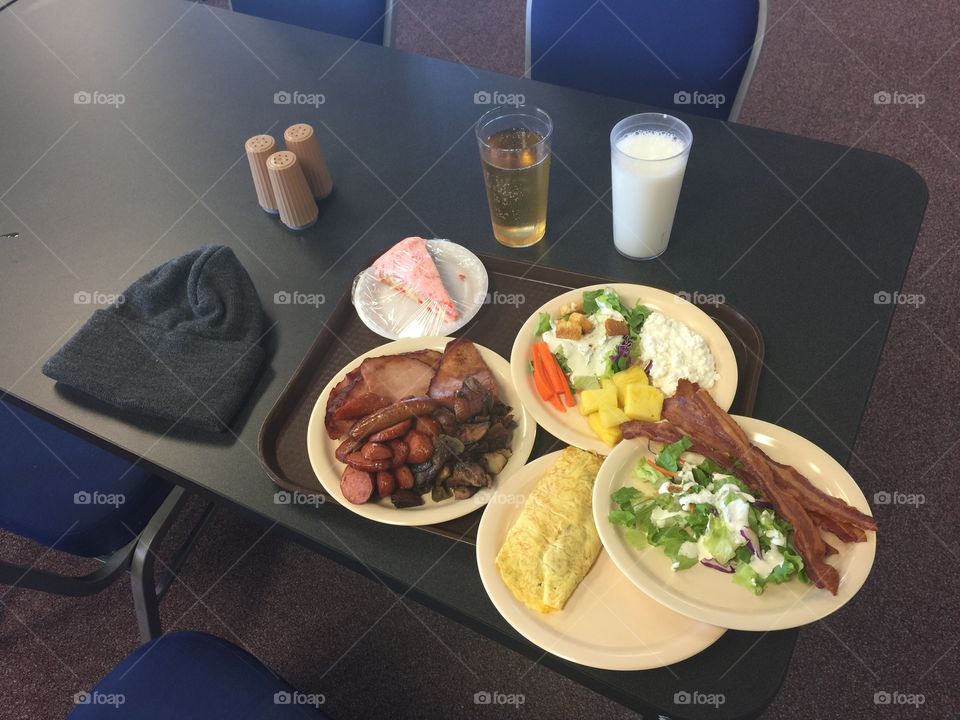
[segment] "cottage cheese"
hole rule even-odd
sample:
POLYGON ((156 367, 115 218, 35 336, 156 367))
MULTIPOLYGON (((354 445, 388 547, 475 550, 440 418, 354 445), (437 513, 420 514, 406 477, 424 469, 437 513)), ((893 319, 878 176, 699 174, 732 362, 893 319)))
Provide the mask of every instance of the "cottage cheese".
POLYGON ((711 388, 718 377, 715 360, 704 338, 679 321, 669 318, 659 312, 653 312, 646 318, 640 333, 641 358, 645 366, 650 362, 649 381, 669 397, 676 393, 678 379, 685 378, 707 389, 711 388))

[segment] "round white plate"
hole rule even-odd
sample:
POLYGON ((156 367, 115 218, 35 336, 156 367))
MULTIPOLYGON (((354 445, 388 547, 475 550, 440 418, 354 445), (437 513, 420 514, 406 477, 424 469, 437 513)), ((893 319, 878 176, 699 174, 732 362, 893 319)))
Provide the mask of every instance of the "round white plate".
MULTIPOLYGON (((876 546, 875 534, 869 531, 867 542, 844 544, 830 534, 824 534, 827 541, 841 552, 827 560, 838 569, 841 579, 837 595, 795 580, 778 585, 770 584, 759 597, 731 580, 730 576, 700 565, 681 571, 673 571, 669 559, 656 546, 637 551, 623 539, 623 529, 608 522, 607 515, 615 506, 609 496, 621 486, 635 484, 631 471, 642 457, 654 458, 645 439, 622 441, 605 460, 594 487, 594 516, 603 545, 621 571, 639 588, 664 606, 690 617, 731 629, 754 631, 768 631, 790 628, 816 621, 837 610, 852 598, 865 582, 873 563, 876 546)), ((755 419, 733 415, 753 443, 776 461, 793 466, 815 486, 870 515, 867 501, 854 480, 838 462, 811 442, 781 427, 755 419)))
POLYGON ((532 449, 536 432, 536 426, 529 414, 525 412, 511 381, 507 361, 494 352, 480 345, 476 346, 497 382, 501 400, 511 407, 518 425, 514 432, 512 454, 503 470, 494 479, 493 487, 479 490, 472 498, 460 500, 450 498, 438 503, 433 501, 429 494, 424 496, 425 505, 397 510, 388 498, 357 505, 346 500, 340 489, 340 479, 345 466, 336 459, 335 451, 340 442, 329 439, 324 426, 325 412, 330 392, 343 377, 367 358, 425 349, 442 351, 452 338, 444 337, 399 340, 382 345, 358 357, 335 375, 320 394, 310 417, 307 433, 307 448, 312 468, 322 488, 339 503, 352 512, 375 521, 394 525, 417 526, 444 522, 467 514, 483 506, 501 483, 523 467, 532 449))
POLYGON ((643 670, 673 664, 700 652, 715 642, 726 630, 695 621, 662 606, 633 586, 616 567, 605 552, 601 552, 595 564, 575 591, 562 611, 543 614, 531 610, 517 600, 501 578, 495 564, 495 559, 528 494, 560 455, 560 451, 536 459, 498 486, 482 517, 477 536, 477 560, 482 581, 491 600, 503 617, 523 636, 546 651, 565 659, 591 667, 614 670, 643 670))
POLYGON ((557 297, 543 305, 528 318, 519 331, 512 348, 510 365, 514 383, 525 407, 545 430, 567 444, 606 455, 612 450, 592 432, 585 417, 580 415, 577 407, 567 408, 565 412, 560 412, 541 399, 536 390, 529 368, 532 345, 539 340, 535 333, 540 313, 545 312, 555 319, 560 308, 567 303, 581 300, 583 291, 611 287, 628 305, 642 304, 684 324, 704 338, 715 360, 719 377, 709 391, 721 408, 728 410, 735 396, 738 380, 737 362, 732 346, 718 325, 702 310, 680 297, 660 289, 639 285, 606 283, 572 290, 557 297))
POLYGON ((467 248, 448 240, 431 239, 425 241, 443 283, 459 314, 457 321, 448 321, 378 280, 365 269, 354 281, 352 299, 359 317, 374 332, 389 339, 414 338, 450 335, 466 325, 474 317, 486 300, 488 288, 488 273, 479 258, 467 248))

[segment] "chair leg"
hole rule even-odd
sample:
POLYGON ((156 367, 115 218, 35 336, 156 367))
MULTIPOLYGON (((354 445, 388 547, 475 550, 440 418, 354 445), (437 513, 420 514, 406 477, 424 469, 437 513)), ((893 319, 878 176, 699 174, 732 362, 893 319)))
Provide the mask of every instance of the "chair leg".
POLYGON ((130 568, 132 591, 137 622, 142 642, 145 643, 163 634, 159 611, 159 601, 165 593, 210 516, 214 504, 208 504, 197 523, 184 542, 174 555, 169 567, 161 573, 159 581, 155 580, 156 554, 173 521, 190 495, 181 487, 175 487, 144 529, 134 550, 130 568))
POLYGON ((105 559, 102 565, 93 572, 83 576, 66 576, 32 567, 26 568, 0 560, 0 585, 13 586, 66 596, 78 597, 91 595, 99 592, 111 584, 123 572, 128 569, 137 542, 136 538, 127 545, 117 550, 105 559))

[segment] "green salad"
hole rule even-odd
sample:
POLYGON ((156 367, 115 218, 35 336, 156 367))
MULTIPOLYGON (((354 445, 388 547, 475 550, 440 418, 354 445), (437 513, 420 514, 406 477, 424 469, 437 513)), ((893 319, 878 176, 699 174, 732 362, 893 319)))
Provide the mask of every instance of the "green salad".
POLYGON ((706 458, 696 465, 684 461, 681 456, 693 444, 689 437, 662 448, 655 463, 643 458, 635 467, 634 476, 641 481, 640 486, 623 486, 610 496, 618 508, 609 513, 609 522, 625 527, 625 539, 638 550, 651 545, 658 547, 671 559, 673 570, 683 570, 698 564, 732 575, 733 581, 759 595, 771 583, 779 584, 795 578, 807 583, 803 562, 792 543, 793 528, 775 513, 770 505, 759 498, 730 470, 706 458))
POLYGON ((535 332, 548 346, 576 391, 600 387, 600 379, 609 377, 635 363, 640 351, 639 337, 643 324, 652 311, 641 303, 631 308, 611 287, 583 291, 581 300, 564 306, 555 318, 544 312, 539 314, 535 332), (607 320, 616 322, 618 330, 612 333, 607 326, 607 320), (564 332, 572 322, 578 324, 573 335, 564 332))

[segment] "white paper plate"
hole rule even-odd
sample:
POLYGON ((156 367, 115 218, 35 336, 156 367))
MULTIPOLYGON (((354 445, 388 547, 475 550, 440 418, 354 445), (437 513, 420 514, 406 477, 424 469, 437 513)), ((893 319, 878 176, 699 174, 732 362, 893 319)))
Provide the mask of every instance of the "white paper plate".
POLYGON ((612 450, 591 431, 586 418, 580 415, 577 407, 567 408, 565 412, 560 412, 541 399, 535 388, 529 366, 532 345, 538 340, 535 331, 540 313, 545 312, 555 318, 563 304, 581 300, 584 290, 611 288, 630 306, 642 304, 682 323, 704 338, 715 360, 719 377, 709 391, 719 406, 725 410, 729 409, 735 396, 738 382, 737 361, 731 344, 719 326, 702 310, 680 297, 660 289, 639 285, 606 283, 572 290, 557 297, 537 309, 522 326, 513 344, 511 355, 511 370, 514 382, 525 408, 530 411, 538 424, 565 443, 606 455, 612 450))
POLYGON ((354 281, 352 299, 358 315, 367 327, 376 333, 389 339, 416 338, 450 335, 464 326, 475 316, 486 300, 488 288, 488 273, 479 258, 467 248, 448 240, 430 239, 426 243, 444 286, 449 294, 459 315, 457 321, 448 321, 378 280, 366 270, 360 273, 354 281))
MULTIPOLYGON (((733 582, 730 576, 700 565, 681 571, 673 571, 669 560, 658 547, 650 547, 638 552, 623 539, 623 529, 607 522, 607 515, 615 506, 609 496, 622 486, 633 484, 632 471, 640 457, 654 458, 645 439, 623 440, 604 461, 594 488, 594 516, 602 542, 616 565, 640 589, 658 602, 684 615, 731 629, 754 631, 769 631, 795 627, 818 620, 837 610, 852 598, 865 582, 873 563, 876 546, 875 532, 868 532, 867 542, 845 544, 829 534, 824 534, 828 542, 841 552, 827 561, 838 569, 841 579, 837 595, 795 580, 778 585, 769 584, 762 595, 757 596, 733 582)), ((849 473, 828 454, 806 439, 776 425, 747 417, 732 416, 754 444, 778 462, 793 466, 815 486, 868 514, 871 510, 861 491, 849 473)))
POLYGON ((440 337, 423 338, 400 340, 382 345, 358 357, 335 375, 320 394, 309 420, 306 442, 311 465, 319 483, 327 493, 348 510, 375 521, 394 525, 417 526, 444 522, 467 514, 484 506, 499 485, 524 466, 532 449, 536 433, 536 426, 529 414, 525 412, 510 379, 509 366, 506 360, 494 352, 480 345, 476 346, 495 378, 502 401, 511 406, 518 425, 514 432, 511 456, 503 470, 495 478, 492 488, 482 489, 470 498, 461 500, 450 498, 438 503, 433 501, 428 493, 424 498, 424 506, 396 509, 388 498, 357 505, 348 502, 340 490, 340 479, 345 466, 336 459, 335 451, 340 442, 329 439, 324 426, 325 412, 330 392, 342 378, 368 357, 383 356, 424 349, 442 351, 452 338, 440 337))
POLYGON ((694 621, 664 607, 634 587, 617 568, 606 553, 601 551, 596 563, 575 591, 562 611, 545 614, 534 612, 518 601, 503 582, 495 565, 495 559, 528 494, 560 455, 559 451, 536 459, 498 485, 483 514, 477 537, 477 560, 482 581, 491 600, 506 621, 528 640, 554 655, 591 667, 614 670, 642 670, 677 663, 709 647, 724 633, 725 629, 694 621))

